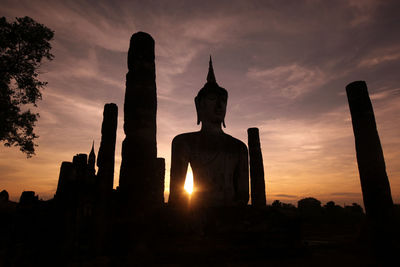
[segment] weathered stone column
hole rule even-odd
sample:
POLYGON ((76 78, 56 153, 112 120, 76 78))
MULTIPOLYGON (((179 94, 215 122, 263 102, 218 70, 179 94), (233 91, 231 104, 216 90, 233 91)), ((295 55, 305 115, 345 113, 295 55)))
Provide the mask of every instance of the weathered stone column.
POLYGON ((116 135, 117 131, 118 113, 118 109, 117 105, 113 103, 108 103, 110 104, 105 104, 103 114, 103 119, 101 131, 101 141, 97 161, 98 170, 97 177, 97 183, 98 193, 101 198, 110 201, 111 196, 113 188, 114 175, 115 155, 116 135))
POLYGON ((264 177, 264 172, 263 161, 260 143, 259 132, 259 128, 248 128, 248 141, 250 161, 250 171, 251 189, 251 193, 252 205, 258 207, 266 206, 265 184, 264 177))
POLYGON ((112 196, 114 176, 115 154, 116 137, 118 117, 118 109, 117 105, 113 103, 109 103, 104 106, 102 127, 101 130, 101 141, 97 161, 98 170, 96 182, 96 191, 95 222, 95 234, 94 238, 95 240, 94 244, 96 253, 101 254, 106 251, 108 242, 110 237, 109 228, 111 215, 112 201, 112 196))
POLYGON ((359 171, 365 208, 368 216, 375 217, 380 217, 392 210, 393 204, 390 187, 386 171, 383 153, 377 130, 373 109, 368 93, 365 81, 357 81, 347 85, 346 90, 350 108, 355 139, 356 152, 359 171))
POLYGON ((154 196, 155 200, 155 204, 161 207, 164 203, 164 192, 165 172, 165 159, 163 158, 157 158, 156 163, 156 183, 153 184, 155 185, 154 192, 155 192, 154 196))
POLYGON ((78 154, 73 157, 73 166, 76 168, 78 183, 85 183, 86 181, 88 170, 87 172, 88 163, 87 165, 88 159, 88 158, 87 154, 86 154, 80 153, 82 154, 78 154))
POLYGON ((64 245, 68 249, 72 249, 72 245, 76 239, 76 221, 78 200, 79 194, 78 179, 77 170, 75 166, 72 162, 62 162, 60 170, 58 185, 55 197, 56 206, 56 210, 55 214, 60 228, 60 237, 64 245))
POLYGON ((386 250, 386 245, 390 244, 392 214, 393 212, 393 204, 390 187, 386 171, 383 153, 377 130, 373 109, 368 93, 367 86, 364 81, 355 81, 346 86, 346 90, 352 119, 353 128, 355 139, 356 153, 364 203, 366 211, 373 233, 373 238, 378 250, 386 250))
POLYGON ((68 200, 71 196, 71 193, 75 190, 76 184, 76 171, 72 163, 73 162, 62 162, 60 169, 58 184, 56 192, 55 199, 58 202, 64 202, 68 200))
POLYGON ((155 164, 157 155, 156 142, 156 92, 154 52, 154 39, 148 34, 143 32, 139 32, 132 35, 128 55, 128 72, 126 76, 126 87, 124 107, 124 130, 126 137, 122 145, 122 158, 119 185, 122 199, 126 206, 127 212, 136 206, 142 206, 141 209, 146 209, 142 205, 149 202, 152 196, 151 187, 154 182, 155 176, 155 164))

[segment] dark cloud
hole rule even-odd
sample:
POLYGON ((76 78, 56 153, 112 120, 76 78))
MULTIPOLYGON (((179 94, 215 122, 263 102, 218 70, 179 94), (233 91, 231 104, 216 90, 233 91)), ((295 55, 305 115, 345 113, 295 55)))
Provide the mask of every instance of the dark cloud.
POLYGON ((281 194, 275 194, 272 196, 277 197, 288 198, 295 199, 299 197, 295 195, 281 194))
POLYGON ((362 192, 357 193, 351 192, 336 192, 329 194, 332 196, 349 197, 360 197, 361 193, 362 192))

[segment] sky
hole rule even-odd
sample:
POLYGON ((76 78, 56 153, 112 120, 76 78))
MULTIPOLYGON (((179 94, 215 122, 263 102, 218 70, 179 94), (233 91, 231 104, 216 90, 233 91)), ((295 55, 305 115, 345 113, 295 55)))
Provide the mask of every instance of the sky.
POLYGON ((169 186, 169 179, 171 140, 178 134, 197 130, 194 97, 206 81, 209 55, 212 55, 215 74, 218 84, 227 89, 229 94, 225 132, 247 143, 247 128, 259 127, 264 164, 267 202, 278 200, 292 204, 305 197, 315 197, 323 203, 332 200, 341 205, 362 202, 361 190, 355 153, 353 130, 345 90, 346 85, 355 80, 366 80, 374 109, 394 202, 400 203, 400 0, 374 1, 370 0, 326 1, 322 0, 248 1, 132 1, 104 0, 88 1, 0 0, 0 15, 12 21, 16 17, 28 16, 52 29, 56 33, 51 45, 55 59, 42 65, 40 79, 48 82, 36 111, 41 114, 36 126, 37 141, 36 156, 29 159, 16 148, 0 147, 0 190, 7 189, 12 200, 18 200, 22 190, 33 190, 43 199, 52 198, 56 190, 61 161, 70 161, 76 153, 89 153, 94 139, 96 155, 101 137, 102 112, 105 103, 116 103, 119 108, 114 187, 118 185, 123 133, 123 106, 127 68, 127 54, 131 34, 140 31, 148 32, 155 40, 157 94, 158 98, 157 117, 158 156, 166 159, 166 190, 169 186))

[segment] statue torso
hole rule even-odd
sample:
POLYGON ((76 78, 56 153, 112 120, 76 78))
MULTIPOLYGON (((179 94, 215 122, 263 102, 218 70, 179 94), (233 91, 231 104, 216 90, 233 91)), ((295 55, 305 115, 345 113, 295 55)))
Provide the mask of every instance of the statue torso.
POLYGON ((176 137, 177 142, 182 146, 182 151, 186 160, 191 164, 194 176, 194 183, 195 191, 193 197, 195 201, 201 205, 214 206, 227 206, 234 205, 236 193, 238 189, 237 179, 239 174, 237 173, 240 160, 244 153, 247 158, 247 150, 245 144, 229 135, 224 133, 214 134, 199 132, 193 132, 180 135, 176 137))

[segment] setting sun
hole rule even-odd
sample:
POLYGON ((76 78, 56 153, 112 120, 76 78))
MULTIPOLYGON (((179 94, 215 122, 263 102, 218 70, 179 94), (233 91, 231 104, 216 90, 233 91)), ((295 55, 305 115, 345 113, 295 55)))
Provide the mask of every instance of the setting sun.
POLYGON ((189 193, 187 194, 192 194, 193 190, 193 174, 192 169, 189 163, 188 168, 186 178, 184 186, 184 189, 189 193))

